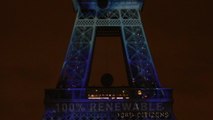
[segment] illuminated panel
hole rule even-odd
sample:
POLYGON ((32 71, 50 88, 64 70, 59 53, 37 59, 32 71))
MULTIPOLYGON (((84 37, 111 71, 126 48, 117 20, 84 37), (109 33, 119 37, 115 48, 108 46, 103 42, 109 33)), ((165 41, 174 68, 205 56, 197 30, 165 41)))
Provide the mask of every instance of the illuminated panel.
POLYGON ((91 88, 87 90, 87 93, 88 99, 121 99, 119 100, 124 99, 129 99, 129 95, 128 92, 124 92, 128 90, 125 90, 125 88, 121 89, 111 88, 103 88, 105 89, 98 88, 94 89, 96 88, 91 88))

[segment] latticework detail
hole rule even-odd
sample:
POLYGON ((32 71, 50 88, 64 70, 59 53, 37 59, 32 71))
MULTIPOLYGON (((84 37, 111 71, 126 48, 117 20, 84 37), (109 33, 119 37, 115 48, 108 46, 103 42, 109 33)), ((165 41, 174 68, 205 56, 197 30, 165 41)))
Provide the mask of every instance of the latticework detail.
POLYGON ((143 33, 142 28, 141 26, 136 26, 134 27, 124 27, 123 33, 125 37, 124 36, 124 41, 125 45, 127 58, 129 66, 129 70, 131 77, 132 81, 131 82, 133 86, 148 88, 154 88, 159 87, 157 76, 156 77, 155 71, 151 57, 145 37, 143 33))
POLYGON ((95 22, 94 23, 94 19, 90 20, 78 20, 76 24, 78 26, 93 26, 95 22))
POLYGON ((122 9, 121 11, 121 15, 123 19, 138 19, 139 18, 138 11, 135 9, 122 9))
POLYGON ((96 16, 96 11, 94 10, 81 10, 78 15, 78 19, 94 19, 96 16))
POLYGON ((93 42, 92 44, 93 39, 92 39, 94 32, 94 28, 92 27, 75 27, 73 34, 71 43, 68 50, 62 73, 62 78, 61 78, 63 82, 62 83, 64 84, 60 84, 59 87, 63 87, 67 88, 68 87, 82 87, 83 84, 84 86, 85 81, 85 77, 87 73, 86 69, 90 65, 88 64, 90 59, 89 57, 92 47, 93 42))
POLYGON ((98 11, 98 15, 97 16, 98 19, 119 19, 120 15, 119 14, 119 10, 113 9, 115 10, 102 10, 98 11))
POLYGON ((140 26, 141 25, 141 21, 139 20, 123 20, 122 23, 124 26, 140 26))
POLYGON ((120 20, 106 20, 108 19, 104 20, 106 19, 102 20, 101 19, 96 21, 96 26, 120 26, 121 24, 120 20))

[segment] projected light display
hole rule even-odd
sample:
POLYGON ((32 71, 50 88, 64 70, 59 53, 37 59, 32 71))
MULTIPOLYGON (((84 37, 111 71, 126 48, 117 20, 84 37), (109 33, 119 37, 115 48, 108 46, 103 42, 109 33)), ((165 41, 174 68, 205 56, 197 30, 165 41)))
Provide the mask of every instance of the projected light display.
POLYGON ((175 120, 172 108, 173 101, 171 89, 161 87, 153 61, 149 49, 143 27, 142 21, 140 14, 143 4, 143 0, 73 0, 74 9, 77 13, 72 35, 63 66, 61 72, 61 76, 56 89, 49 89, 45 91, 45 111, 43 120, 175 120), (103 86, 97 87, 88 87, 89 74, 90 74, 93 53, 95 42, 95 38, 100 35, 101 36, 121 36, 123 49, 125 58, 125 63, 127 67, 128 86, 120 87, 111 87, 114 80, 113 76, 109 73, 103 74, 100 80, 103 86))

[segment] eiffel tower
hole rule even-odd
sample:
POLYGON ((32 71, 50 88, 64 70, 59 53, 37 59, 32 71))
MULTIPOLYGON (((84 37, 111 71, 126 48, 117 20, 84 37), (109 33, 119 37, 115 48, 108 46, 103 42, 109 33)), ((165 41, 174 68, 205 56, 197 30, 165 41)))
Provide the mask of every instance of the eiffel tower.
POLYGON ((74 9, 77 13, 72 34, 71 39, 62 69, 60 78, 56 89, 49 89, 45 90, 45 112, 42 120, 175 120, 172 108, 173 101, 171 89, 161 87, 153 61, 149 49, 143 27, 142 20, 140 16, 140 12, 143 6, 143 0, 73 0, 74 9), (122 44, 125 58, 125 62, 127 70, 128 82, 129 85, 125 87, 111 87, 113 80, 113 76, 109 74, 104 74, 101 79, 101 81, 104 87, 88 87, 89 76, 91 69, 91 65, 93 56, 95 40, 96 36, 120 36, 122 40, 122 44))

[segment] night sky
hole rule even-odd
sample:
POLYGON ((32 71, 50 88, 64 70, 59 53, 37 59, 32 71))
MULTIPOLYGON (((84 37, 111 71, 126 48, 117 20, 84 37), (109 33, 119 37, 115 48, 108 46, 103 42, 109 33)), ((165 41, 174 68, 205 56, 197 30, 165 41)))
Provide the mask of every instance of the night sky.
MULTIPOLYGON (((75 13, 73 10, 71 0, 21 0, 17 1, 7 1, 3 8, 1 16, 1 26, 0 53, 1 57, 0 62, 0 74, 1 86, 0 112, 1 120, 41 120, 44 109, 44 89, 51 88, 55 88, 58 80, 61 67, 62 66, 75 18, 75 13)), ((145 0, 145 4, 142 15, 144 27, 152 54, 159 76, 162 86, 168 88, 174 88, 174 111, 178 120, 212 120, 212 106, 213 96, 212 92, 213 84, 213 34, 213 14, 212 16, 213 0, 145 0)))

